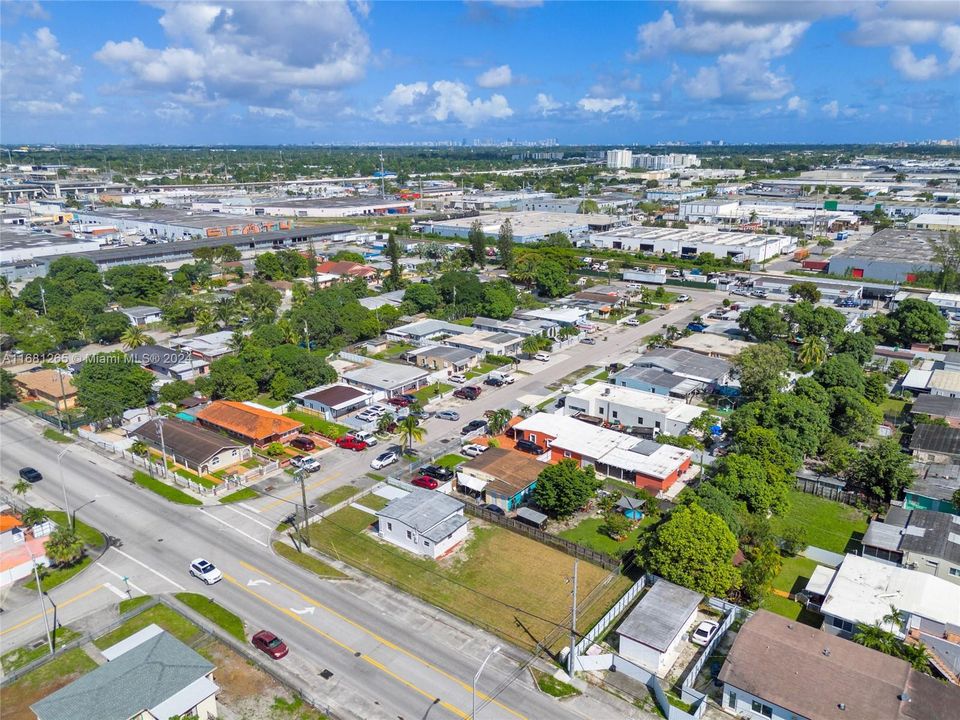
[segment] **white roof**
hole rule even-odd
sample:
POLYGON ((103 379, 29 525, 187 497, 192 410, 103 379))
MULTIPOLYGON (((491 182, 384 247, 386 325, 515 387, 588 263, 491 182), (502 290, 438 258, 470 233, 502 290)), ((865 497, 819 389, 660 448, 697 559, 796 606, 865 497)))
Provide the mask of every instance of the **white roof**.
POLYGON ((912 219, 908 224, 916 226, 923 224, 931 224, 960 227, 960 215, 934 214, 922 214, 912 219))
POLYGON ((707 354, 729 357, 733 356, 745 349, 751 347, 753 343, 725 336, 720 334, 706 333, 695 333, 684 338, 679 339, 673 342, 673 346, 707 354))
POLYGON ((592 406, 596 401, 602 401, 660 415, 667 419, 689 423, 701 415, 706 409, 688 403, 681 399, 606 383, 595 383, 569 394, 567 401, 580 400, 592 406))
POLYGON ((912 389, 918 389, 923 390, 928 388, 931 379, 932 371, 919 369, 911 369, 904 378, 901 384, 903 388, 912 389))
POLYGON ((166 700, 150 709, 149 711, 152 716, 158 718, 168 718, 179 717, 195 707, 204 700, 219 691, 219 686, 207 676, 203 676, 170 697, 166 700))
POLYGON ((591 311, 581 308, 559 307, 549 308, 524 311, 521 316, 532 318, 536 318, 564 323, 575 323, 588 316, 591 311))
POLYGON ((960 389, 960 372, 943 369, 938 369, 933 371, 928 383, 928 387, 943 390, 955 391, 960 389))
POLYGON ((111 661, 152 638, 165 631, 155 624, 151 624, 117 643, 101 651, 101 653, 107 661, 111 661))
POLYGON ((371 360, 368 366, 342 373, 342 378, 362 384, 384 389, 391 389, 405 385, 427 376, 428 372, 416 367, 371 360))
POLYGON ((826 594, 830 584, 834 577, 836 570, 827 566, 817 565, 806 585, 806 590, 821 596, 826 594))
POLYGON ((889 614, 891 605, 906 613, 937 622, 960 625, 960 586, 932 575, 884 563, 870 558, 848 554, 837 570, 822 606, 822 613, 857 623, 872 624, 879 623, 884 616, 889 614))

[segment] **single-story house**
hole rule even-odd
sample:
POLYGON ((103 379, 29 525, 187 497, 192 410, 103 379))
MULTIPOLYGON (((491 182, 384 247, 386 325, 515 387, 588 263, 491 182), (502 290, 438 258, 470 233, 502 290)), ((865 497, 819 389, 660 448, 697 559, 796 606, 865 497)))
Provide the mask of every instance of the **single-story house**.
POLYGON ((332 275, 349 280, 359 277, 369 281, 376 277, 377 271, 372 267, 358 263, 349 261, 327 261, 317 265, 316 269, 318 273, 332 275))
POLYGON ((560 305, 552 307, 539 309, 520 311, 515 316, 524 319, 542 320, 555 323, 560 326, 574 326, 583 322, 589 317, 590 313, 589 309, 560 305))
POLYGON ((832 720, 939 720, 956 715, 959 690, 911 668, 907 662, 763 610, 758 610, 741 627, 720 671, 719 679, 723 684, 721 707, 733 716, 753 720, 827 719, 832 720))
POLYGON ((440 370, 447 370, 449 374, 462 373, 478 363, 480 356, 479 352, 473 350, 462 348, 439 345, 431 345, 407 352, 405 357, 419 367, 435 371, 440 370))
POLYGON ((172 380, 189 380, 207 374, 209 370, 209 363, 196 357, 186 350, 177 350, 152 344, 143 346, 127 351, 127 356, 140 365, 160 376, 172 380))
POLYGON ((240 402, 220 400, 211 403, 195 414, 200 424, 206 427, 225 432, 231 436, 258 447, 263 447, 274 442, 287 443, 298 435, 303 423, 282 415, 250 406, 240 402))
POLYGON ((616 631, 619 637, 619 654, 660 677, 665 677, 678 657, 689 627, 693 623, 703 595, 688 589, 663 580, 657 580, 625 618, 616 631))
POLYGON ((960 397, 960 370, 943 368, 933 370, 927 383, 927 388, 932 395, 952 398, 956 398, 960 397))
POLYGON ((253 456, 250 446, 230 439, 221 434, 173 417, 160 420, 149 420, 127 434, 144 441, 158 450, 163 451, 176 462, 201 475, 211 473, 247 460, 253 456))
POLYGON ((444 556, 467 538, 469 521, 464 515, 463 503, 443 493, 421 488, 415 488, 406 495, 391 502, 378 513, 378 533, 381 538, 415 554, 435 559, 444 556))
POLYGON ((920 462, 951 463, 960 461, 960 429, 946 426, 924 423, 917 426, 911 440, 910 447, 915 458, 920 462))
POLYGON ((504 356, 516 356, 520 351, 524 338, 511 333, 478 331, 473 333, 449 337, 443 341, 448 346, 469 350, 477 353, 484 357, 489 354, 504 356))
POLYGON ((214 666, 195 651, 156 625, 149 626, 101 652, 108 661, 32 705, 31 709, 39 720, 70 720, 74 718, 96 718, 100 720, 167 720, 173 717, 198 717, 207 720, 219 717, 216 696, 220 689, 213 679, 214 666))
POLYGON ((13 380, 14 385, 26 399, 35 399, 50 403, 57 409, 62 410, 70 409, 76 405, 77 390, 72 381, 71 375, 59 369, 48 368, 29 372, 18 373, 13 380))
POLYGON ((357 301, 363 306, 369 310, 376 310, 384 306, 397 307, 401 305, 405 291, 402 289, 365 298, 361 298, 357 301))
POLYGON ((327 420, 333 420, 368 404, 373 394, 362 389, 341 383, 336 383, 328 385, 319 386, 292 396, 296 402, 306 408, 323 414, 327 420))
POLYGON ((861 542, 863 555, 921 572, 931 574, 960 585, 960 518, 950 514, 927 510, 907 510, 901 507, 890 506, 883 521, 871 522, 861 542))
POLYGON ((559 331, 559 324, 554 321, 531 318, 527 319, 516 317, 512 317, 501 320, 478 316, 473 319, 473 326, 476 330, 492 332, 505 332, 523 337, 534 336, 542 336, 550 338, 556 337, 559 331))
POLYGON ((439 338, 449 336, 467 334, 475 332, 472 328, 466 326, 435 319, 425 319, 395 327, 386 331, 385 336, 398 341, 407 342, 419 346, 427 344, 439 338))
POLYGON ((232 352, 230 345, 234 332, 227 330, 221 330, 211 333, 184 338, 171 338, 170 342, 173 347, 186 351, 203 360, 210 362, 232 352))
POLYGON ((656 348, 648 351, 632 364, 642 367, 650 367, 657 368, 675 375, 702 383, 708 386, 718 386, 725 385, 730 378, 733 367, 732 363, 720 358, 712 357, 696 352, 680 348, 656 348))
POLYGON ((133 326, 144 326, 162 321, 162 312, 160 308, 149 306, 135 306, 127 308, 120 308, 119 312, 123 313, 130 321, 133 326))
POLYGON ((669 396, 603 383, 596 383, 566 395, 564 414, 575 416, 579 413, 601 418, 607 423, 614 426, 652 428, 655 434, 661 433, 678 436, 686 432, 691 422, 704 413, 706 409, 669 396))
POLYGON ((458 485, 467 492, 478 495, 485 503, 494 504, 507 512, 515 510, 525 503, 536 486, 537 478, 546 465, 529 455, 502 448, 490 448, 478 456, 463 464, 457 468, 458 485))
POLYGON ((923 415, 944 420, 951 426, 956 428, 960 427, 960 397, 952 397, 930 394, 921 394, 913 402, 910 411, 911 415, 923 415))
POLYGON ((695 333, 686 337, 679 338, 672 343, 673 347, 687 350, 698 353, 710 358, 733 358, 741 352, 755 344, 739 339, 733 338, 723 334, 705 333, 695 333))
POLYGON ((341 374, 341 379, 347 384, 389 397, 415 391, 423 387, 428 383, 429 371, 408 365, 385 362, 371 359, 366 364, 355 369, 346 371, 341 374))
POLYGON ((34 564, 47 568, 50 564, 46 554, 45 546, 51 532, 56 528, 55 524, 48 520, 32 527, 24 526, 21 519, 9 506, 3 505, 0 509, 0 589, 34 573, 34 564))
POLYGON ((667 372, 659 368, 631 365, 609 376, 609 382, 615 385, 636 390, 687 400, 704 391, 706 387, 703 383, 667 372))
POLYGON ((679 481, 689 481, 699 471, 692 463, 693 452, 674 446, 661 444, 590 424, 568 416, 543 413, 537 413, 513 426, 512 430, 517 440, 527 440, 544 448, 551 462, 559 462, 564 459, 572 459, 581 466, 592 465, 599 474, 622 480, 638 487, 644 487, 655 493, 664 493, 679 481))
POLYGON ((960 515, 960 508, 953 503, 953 497, 955 492, 960 489, 960 465, 952 464, 937 464, 913 464, 917 476, 911 486, 904 491, 904 509, 924 509, 960 515))

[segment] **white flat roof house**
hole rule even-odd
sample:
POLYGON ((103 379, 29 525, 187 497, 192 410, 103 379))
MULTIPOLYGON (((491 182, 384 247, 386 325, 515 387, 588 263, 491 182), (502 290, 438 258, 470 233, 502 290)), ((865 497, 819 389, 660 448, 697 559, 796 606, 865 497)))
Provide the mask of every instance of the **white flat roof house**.
POLYGON ((371 359, 361 367, 343 372, 342 378, 347 384, 363 388, 375 393, 380 392, 390 396, 415 391, 426 384, 429 372, 417 367, 385 362, 371 359))
POLYGON ((690 423, 707 410, 669 396, 603 383, 597 383, 567 395, 564 410, 565 414, 572 415, 579 413, 601 418, 613 425, 619 424, 625 427, 652 427, 657 434, 680 435, 687 431, 690 423))
POLYGON ((695 619, 697 608, 704 595, 663 580, 658 580, 623 620, 617 631, 619 638, 619 654, 660 677, 665 677, 679 655, 687 630, 695 619))
POLYGON ((381 538, 415 554, 436 559, 448 553, 466 538, 468 531, 468 520, 464 515, 463 503, 443 493, 419 488, 415 488, 406 495, 391 502, 378 513, 378 533, 381 538))
POLYGON ((128 317, 131 323, 136 326, 142 326, 162 321, 162 312, 159 308, 151 306, 133 306, 135 307, 121 308, 119 311, 128 317))

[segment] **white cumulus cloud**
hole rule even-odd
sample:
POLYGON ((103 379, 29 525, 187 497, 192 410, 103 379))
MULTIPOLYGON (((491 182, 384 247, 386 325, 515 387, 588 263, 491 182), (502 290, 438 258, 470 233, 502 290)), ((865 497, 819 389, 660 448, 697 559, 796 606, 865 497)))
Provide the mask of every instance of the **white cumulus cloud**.
POLYGON ((794 95, 789 98, 787 102, 786 108, 789 112, 793 112, 801 115, 806 114, 808 103, 797 95, 794 95))
POLYGON ((452 118, 469 127, 477 125, 489 120, 506 118, 513 115, 513 111, 509 106, 507 99, 502 94, 493 94, 487 101, 479 98, 469 99, 467 86, 462 83, 450 81, 435 81, 431 87, 436 96, 434 102, 427 113, 437 121, 445 121, 452 118))
POLYGON ((484 88, 497 88, 509 86, 513 79, 511 69, 509 65, 502 65, 500 66, 491 68, 479 75, 476 80, 478 86, 484 88))
POLYGON ((82 100, 82 96, 72 88, 80 81, 82 70, 61 49, 57 37, 46 27, 40 27, 31 34, 22 36, 18 43, 0 42, 0 99, 7 110, 30 115, 47 115, 64 113, 82 100))
POLYGON ((625 107, 627 104, 627 100, 623 95, 611 98, 583 97, 577 102, 577 106, 582 110, 586 112, 606 114, 625 107))
POLYGON ((536 95, 533 111, 545 117, 555 111, 560 109, 563 104, 557 101, 550 95, 541 92, 536 95))
POLYGON ((376 117, 382 121, 390 123, 398 122, 406 111, 418 103, 420 99, 426 97, 429 91, 429 86, 425 81, 406 84, 400 83, 385 97, 381 101, 374 110, 376 117))
POLYGON ((838 117, 840 109, 838 100, 833 100, 829 102, 822 105, 821 108, 822 112, 829 117, 834 119, 838 117))
POLYGON ((923 57, 917 57, 909 46, 899 46, 894 48, 890 58, 893 66, 904 78, 921 81, 928 80, 937 76, 941 71, 938 59, 935 54, 929 54, 923 57))

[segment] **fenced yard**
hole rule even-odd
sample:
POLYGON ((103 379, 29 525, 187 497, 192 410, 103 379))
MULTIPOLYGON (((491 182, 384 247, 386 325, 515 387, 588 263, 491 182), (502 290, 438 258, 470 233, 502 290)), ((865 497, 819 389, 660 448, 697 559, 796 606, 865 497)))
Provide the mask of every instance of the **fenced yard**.
MULTIPOLYGON (((474 525, 468 542, 452 556, 438 562, 418 558, 393 546, 379 541, 366 530, 376 522, 370 514, 347 506, 310 529, 313 547, 330 556, 348 563, 468 621, 479 625, 522 647, 532 649, 550 633, 554 652, 566 644, 566 634, 556 628, 568 623, 571 589, 566 579, 572 575, 573 559, 564 553, 500 527, 474 525)), ((579 622, 583 628, 590 628, 631 584, 627 577, 613 577, 599 566, 580 562, 578 590, 582 599, 606 582, 589 608, 581 609, 579 622)))
POLYGON ((788 526, 798 525, 806 529, 808 545, 818 547, 836 553, 857 552, 860 547, 860 541, 867 528, 867 518, 865 513, 853 507, 792 489, 789 495, 790 508, 782 517, 774 517, 771 524, 775 533, 788 526))

